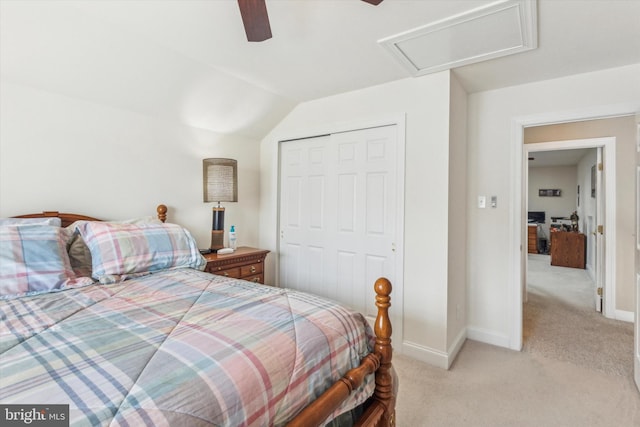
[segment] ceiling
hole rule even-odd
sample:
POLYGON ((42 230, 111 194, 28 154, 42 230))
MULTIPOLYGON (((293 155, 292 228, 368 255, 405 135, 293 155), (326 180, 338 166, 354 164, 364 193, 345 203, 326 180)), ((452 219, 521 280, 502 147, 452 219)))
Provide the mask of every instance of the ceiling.
MULTIPOLYGON (((0 72, 5 80, 102 104, 165 118, 177 119, 192 126, 224 133, 236 132, 255 137, 262 137, 298 103, 413 76, 381 46, 377 41, 495 2, 484 0, 385 0, 377 7, 358 0, 266 0, 274 38, 258 43, 247 42, 236 0, 0 0, 0 72)), ((454 72, 469 93, 631 64, 640 62, 640 0, 538 0, 537 5, 538 49, 457 68, 454 72)))
POLYGON ((565 166, 576 166, 584 156, 592 151, 595 151, 595 148, 587 148, 585 149, 572 149, 548 151, 530 152, 528 164, 529 167, 542 167, 565 166))

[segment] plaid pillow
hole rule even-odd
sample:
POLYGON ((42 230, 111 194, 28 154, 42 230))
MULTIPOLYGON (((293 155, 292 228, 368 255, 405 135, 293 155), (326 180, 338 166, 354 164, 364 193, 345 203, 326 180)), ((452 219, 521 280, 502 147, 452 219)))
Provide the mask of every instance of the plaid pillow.
POLYGON ((168 269, 186 267, 203 270, 207 262, 200 253, 192 236, 186 229, 174 224, 123 224, 88 221, 77 221, 77 229, 91 252, 92 266, 92 276, 99 280, 106 276, 128 275, 134 273, 151 272, 168 269))
POLYGON ((0 226, 15 225, 20 225, 18 226, 27 225, 42 225, 61 226, 61 219, 57 217, 39 217, 37 218, 0 218, 0 226))
MULTIPOLYGON (((71 236, 67 245, 70 262, 72 268, 76 276, 81 277, 91 277, 92 273, 92 261, 90 251, 79 233, 76 229, 79 221, 77 221, 66 227, 71 236)), ((108 222, 119 224, 163 224, 160 220, 151 216, 142 217, 119 221, 110 221, 108 222)), ((109 284, 121 280, 109 280, 109 284)), ((101 282, 106 283, 102 278, 101 282)))
POLYGON ((77 284, 69 260, 66 250, 67 233, 60 227, 45 225, 0 226, 0 298, 28 294, 46 292, 77 284))

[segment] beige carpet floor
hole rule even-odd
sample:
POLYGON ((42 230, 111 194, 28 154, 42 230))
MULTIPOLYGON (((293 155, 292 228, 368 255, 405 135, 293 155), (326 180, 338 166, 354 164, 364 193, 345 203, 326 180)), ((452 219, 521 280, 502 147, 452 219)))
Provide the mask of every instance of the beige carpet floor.
POLYGON ((607 319, 595 310, 594 284, 585 270, 572 268, 551 266, 549 255, 529 255, 528 282, 528 300, 524 307, 523 318, 523 351, 567 362, 608 373, 629 377, 633 375, 633 323, 607 319))
POLYGON ((640 395, 630 374, 632 346, 628 338, 629 323, 606 321, 596 327, 592 318, 578 316, 581 312, 590 313, 591 292, 568 278, 577 271, 567 272, 560 284, 575 288, 579 298, 567 292, 560 296, 554 295, 556 285, 549 283, 538 286, 537 281, 555 280, 544 276, 544 257, 537 272, 535 264, 529 273, 530 299, 525 308, 525 351, 518 352, 469 340, 464 345, 450 370, 443 370, 399 354, 394 355, 394 364, 400 380, 397 408, 397 425, 401 427, 448 426, 597 427, 640 427, 640 395), (612 350, 607 347, 618 341, 622 341, 621 350, 612 350), (578 317, 577 321, 565 322, 565 318, 578 317), (598 338, 587 335, 594 332, 598 338), (613 340, 605 340, 610 334, 613 340))

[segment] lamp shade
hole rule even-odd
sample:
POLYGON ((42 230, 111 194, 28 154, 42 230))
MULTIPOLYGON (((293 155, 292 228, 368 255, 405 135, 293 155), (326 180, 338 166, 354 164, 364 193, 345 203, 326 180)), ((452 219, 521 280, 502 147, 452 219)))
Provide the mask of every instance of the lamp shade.
POLYGON ((237 161, 232 159, 220 158, 203 159, 203 198, 204 202, 237 202, 237 161))

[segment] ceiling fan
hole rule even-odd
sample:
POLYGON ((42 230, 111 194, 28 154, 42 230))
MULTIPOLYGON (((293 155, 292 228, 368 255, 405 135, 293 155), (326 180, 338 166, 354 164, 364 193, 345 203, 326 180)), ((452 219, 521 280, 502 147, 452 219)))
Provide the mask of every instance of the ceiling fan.
MULTIPOLYGON (((240 10, 248 41, 253 42, 258 42, 266 40, 272 37, 271 29, 267 12, 265 0, 238 0, 240 10)), ((383 0, 361 0, 367 3, 374 5, 380 4, 383 0)))

